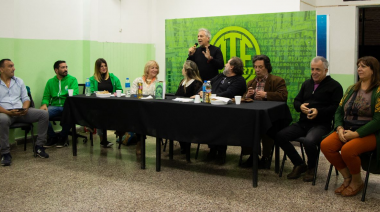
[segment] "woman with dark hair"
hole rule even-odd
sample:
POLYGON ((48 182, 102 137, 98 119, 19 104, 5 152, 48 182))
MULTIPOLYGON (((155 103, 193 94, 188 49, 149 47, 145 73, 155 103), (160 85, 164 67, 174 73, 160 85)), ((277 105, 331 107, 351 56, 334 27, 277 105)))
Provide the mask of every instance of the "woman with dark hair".
MULTIPOLYGON (((101 58, 100 58, 96 60, 94 70, 94 74, 93 76, 89 78, 91 85, 91 93, 95 92, 96 91, 108 91, 109 93, 113 93, 117 90, 122 90, 122 87, 120 81, 114 74, 110 73, 109 74, 107 63, 105 59, 101 58)), ((105 139, 103 141, 103 130, 101 129, 97 129, 97 134, 99 135, 101 142, 101 146, 106 147, 104 148, 110 147, 114 144, 110 142, 105 139)))
POLYGON ((190 97, 197 94, 197 93, 202 86, 202 81, 200 77, 198 68, 195 62, 191 61, 192 60, 188 60, 183 64, 182 75, 185 77, 181 81, 175 95, 177 96, 190 97))
POLYGON ((343 196, 355 196, 363 187, 363 183, 360 172, 361 170, 361 161, 359 155, 365 152, 377 150, 377 163, 379 164, 380 160, 379 156, 380 150, 380 87, 380 69, 378 60, 370 56, 359 58, 357 63, 358 69, 359 81, 353 85, 349 87, 343 97, 335 114, 335 125, 336 133, 332 133, 321 142, 321 150, 324 154, 329 162, 334 165, 337 170, 342 174, 344 181, 342 185, 334 191, 343 196))

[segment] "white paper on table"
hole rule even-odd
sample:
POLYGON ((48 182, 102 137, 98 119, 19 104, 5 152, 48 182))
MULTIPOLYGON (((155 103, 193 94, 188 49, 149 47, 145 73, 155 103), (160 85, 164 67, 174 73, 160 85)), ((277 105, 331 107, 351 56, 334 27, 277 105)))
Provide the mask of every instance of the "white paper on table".
POLYGON ((173 99, 173 101, 184 102, 193 102, 194 100, 195 99, 187 98, 177 98, 173 99))
POLYGON ((143 97, 140 99, 152 99, 154 98, 150 95, 147 97, 143 97))

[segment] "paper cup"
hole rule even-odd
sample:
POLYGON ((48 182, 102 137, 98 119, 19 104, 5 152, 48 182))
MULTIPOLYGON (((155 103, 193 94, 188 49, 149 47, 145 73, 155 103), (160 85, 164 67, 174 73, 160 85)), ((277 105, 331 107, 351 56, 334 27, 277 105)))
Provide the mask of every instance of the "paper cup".
POLYGON ((75 90, 71 89, 68 89, 68 94, 69 96, 73 96, 73 91, 75 90))
POLYGON ((240 105, 241 101, 241 96, 236 96, 234 97, 235 99, 235 103, 238 105, 240 105))
POLYGON ((117 96, 117 97, 121 97, 121 90, 116 90, 117 96))
POLYGON ((211 94, 211 98, 212 98, 216 97, 216 94, 211 94))
POLYGON ((195 98, 194 103, 200 103, 200 95, 195 95, 195 98))

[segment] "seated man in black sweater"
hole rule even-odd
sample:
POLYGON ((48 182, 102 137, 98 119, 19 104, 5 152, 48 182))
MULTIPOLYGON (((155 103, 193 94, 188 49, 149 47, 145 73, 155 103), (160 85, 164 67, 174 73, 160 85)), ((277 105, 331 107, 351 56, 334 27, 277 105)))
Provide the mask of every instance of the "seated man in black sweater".
MULTIPOLYGON (((245 93, 246 89, 246 81, 242 75, 244 70, 243 63, 241 59, 237 57, 232 57, 225 66, 223 73, 219 74, 210 80, 212 88, 212 94, 216 94, 218 96, 230 98, 234 98, 234 96, 241 96, 245 93)), ((209 145, 210 149, 210 153, 208 154, 207 158, 208 162, 217 158, 220 164, 224 164, 225 162, 227 146, 223 145, 209 145)), ((200 96, 203 96, 203 91, 199 91, 200 96)))

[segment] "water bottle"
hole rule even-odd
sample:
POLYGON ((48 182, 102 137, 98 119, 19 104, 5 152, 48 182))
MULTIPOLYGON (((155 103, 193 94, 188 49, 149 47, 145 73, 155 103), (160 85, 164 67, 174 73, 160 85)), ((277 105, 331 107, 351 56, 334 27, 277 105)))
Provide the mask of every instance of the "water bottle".
POLYGON ((205 87, 206 91, 206 103, 211 103, 211 95, 212 91, 211 82, 209 81, 208 80, 205 87))
POLYGON ((202 100, 205 104, 206 101, 206 86, 207 82, 205 79, 203 85, 202 89, 203 93, 202 100))
POLYGON ((130 83, 129 78, 126 78, 125 87, 125 93, 126 97, 130 97, 130 83))
POLYGON ((90 82, 89 78, 86 79, 85 88, 85 94, 86 96, 90 96, 91 94, 90 82))
POLYGON ((144 82, 140 81, 139 80, 138 85, 137 98, 140 99, 143 97, 143 83, 144 82))

